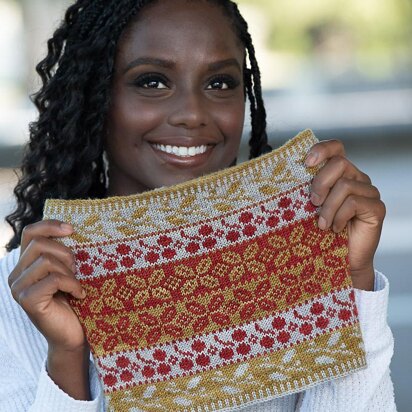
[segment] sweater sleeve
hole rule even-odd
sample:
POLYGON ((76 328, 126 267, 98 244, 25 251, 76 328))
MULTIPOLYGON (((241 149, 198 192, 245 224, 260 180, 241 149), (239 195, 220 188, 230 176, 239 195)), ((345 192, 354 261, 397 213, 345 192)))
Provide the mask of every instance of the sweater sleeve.
POLYGON ((366 352, 367 368, 342 378, 331 381, 308 390, 301 394, 300 401, 296 411, 303 412, 321 412, 325 410, 339 412, 353 411, 358 412, 392 412, 396 410, 393 387, 389 367, 393 352, 393 337, 387 322, 387 311, 389 287, 388 280, 380 272, 375 272, 375 291, 355 290, 355 298, 358 309, 360 325, 366 352))
POLYGON ((45 366, 46 362, 45 361, 40 372, 35 399, 28 411, 33 412, 52 412, 56 411, 67 412, 94 412, 103 411, 103 405, 102 400, 103 396, 102 389, 99 383, 96 371, 92 362, 90 362, 89 367, 91 401, 79 401, 72 398, 59 388, 49 376, 45 366))
POLYGON ((32 324, 23 310, 12 298, 7 282, 8 275, 17 263, 18 257, 18 251, 14 251, 0 261, 0 412, 53 412, 99 412, 104 410, 103 393, 94 364, 90 362, 89 371, 90 381, 91 401, 79 401, 72 398, 60 389, 49 376, 46 370, 47 345, 44 338, 32 324))
POLYGON ((19 412, 27 411, 34 412, 53 412, 57 411, 66 412, 92 412, 103 411, 102 400, 102 392, 93 365, 90 366, 91 386, 91 391, 92 401, 87 402, 74 400, 66 394, 50 379, 44 366, 41 370, 38 379, 34 379, 12 352, 7 349, 7 344, 0 340, 0 362, 1 366, 0 383, 0 412, 8 412, 12 411, 19 412))

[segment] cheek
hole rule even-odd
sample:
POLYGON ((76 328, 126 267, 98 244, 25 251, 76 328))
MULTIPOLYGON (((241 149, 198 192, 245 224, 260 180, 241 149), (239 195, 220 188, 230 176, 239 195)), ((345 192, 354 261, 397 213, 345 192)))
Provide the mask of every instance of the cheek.
POLYGON ((216 120, 221 130, 229 141, 229 144, 233 143, 234 144, 240 142, 243 130, 244 125, 245 107, 244 103, 240 103, 233 105, 230 109, 218 111, 216 115, 216 120))
POLYGON ((108 127, 109 135, 112 134, 119 138, 132 137, 138 142, 143 135, 158 125, 164 117, 164 115, 157 105, 139 102, 133 94, 128 94, 126 93, 114 102, 109 114, 109 120, 108 127))

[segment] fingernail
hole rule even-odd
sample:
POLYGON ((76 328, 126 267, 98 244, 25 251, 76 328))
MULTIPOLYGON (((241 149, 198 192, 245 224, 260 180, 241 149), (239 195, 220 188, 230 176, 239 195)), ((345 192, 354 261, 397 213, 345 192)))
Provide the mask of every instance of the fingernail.
POLYGON ((325 230, 327 227, 327 222, 325 218, 321 216, 318 221, 318 226, 321 230, 325 230))
POLYGON ((311 201, 313 204, 317 206, 320 205, 320 201, 321 199, 319 195, 313 192, 312 191, 311 197, 311 201))
POLYGON ((70 225, 65 223, 61 223, 60 226, 61 230, 62 230, 67 233, 71 233, 73 230, 72 226, 70 225))
POLYGON ((307 156, 305 160, 305 164, 310 167, 315 166, 317 161, 318 155, 317 153, 310 152, 307 156))
POLYGON ((81 295, 82 299, 86 298, 87 294, 85 290, 86 289, 82 289, 81 295))

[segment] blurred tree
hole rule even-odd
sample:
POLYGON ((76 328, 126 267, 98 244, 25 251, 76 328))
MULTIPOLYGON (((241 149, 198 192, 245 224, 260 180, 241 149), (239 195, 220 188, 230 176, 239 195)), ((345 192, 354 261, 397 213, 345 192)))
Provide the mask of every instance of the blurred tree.
POLYGON ((327 51, 330 55, 338 53, 353 53, 354 63, 358 69, 372 77, 386 77, 403 70, 409 72, 412 65, 412 0, 315 0, 311 1, 303 0, 237 0, 242 5, 251 5, 265 10, 265 18, 269 20, 270 29, 267 40, 268 47, 273 50, 291 52, 303 56, 318 56, 320 50, 327 51))

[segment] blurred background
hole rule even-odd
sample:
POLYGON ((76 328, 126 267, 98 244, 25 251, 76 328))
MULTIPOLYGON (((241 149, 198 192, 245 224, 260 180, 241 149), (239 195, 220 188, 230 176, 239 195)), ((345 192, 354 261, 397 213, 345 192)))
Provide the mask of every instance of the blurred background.
MULTIPOLYGON (((271 144, 277 147, 302 129, 311 128, 320 139, 339 138, 345 143, 348 156, 359 168, 371 176, 374 183, 380 190, 387 207, 387 216, 376 260, 376 267, 388 276, 391 283, 389 319, 395 338, 395 355, 391 366, 398 410, 402 412, 410 411, 412 402, 412 357, 411 353, 412 329, 412 83, 412 0, 257 0, 239 0, 240 8, 249 23, 261 67, 271 144)), ((4 245, 10 236, 10 231, 3 219, 13 206, 12 192, 24 143, 27 139, 28 123, 37 116, 28 96, 40 86, 33 67, 45 53, 47 39, 58 24, 70 0, 0 0, 0 256, 4 254, 4 245)), ((241 160, 247 157, 247 134, 250 126, 246 123, 241 160)))

